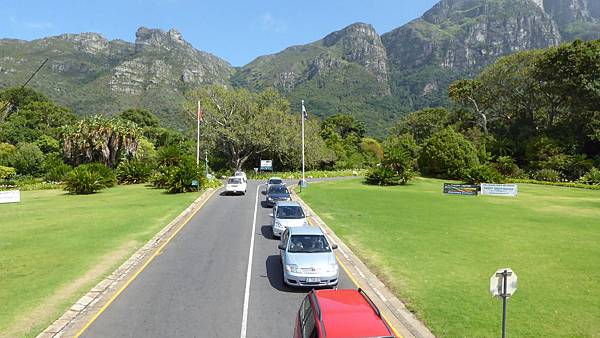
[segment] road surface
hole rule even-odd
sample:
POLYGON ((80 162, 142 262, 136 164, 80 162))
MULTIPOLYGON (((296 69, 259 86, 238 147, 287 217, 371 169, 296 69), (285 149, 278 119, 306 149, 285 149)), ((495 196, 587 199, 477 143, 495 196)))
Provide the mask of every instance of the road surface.
MULTIPOLYGON (((264 207, 264 186, 258 187, 263 182, 249 181, 246 196, 225 196, 219 190, 148 266, 83 333, 81 337, 244 337, 292 337, 296 312, 308 289, 295 289, 284 286, 282 278, 282 269, 277 247, 278 241, 271 238, 269 208, 264 207), (249 260, 252 268, 247 289, 247 275, 249 260), (250 249, 252 235, 254 239, 252 254, 250 249)), ((339 288, 353 288, 352 283, 341 268, 339 288)))

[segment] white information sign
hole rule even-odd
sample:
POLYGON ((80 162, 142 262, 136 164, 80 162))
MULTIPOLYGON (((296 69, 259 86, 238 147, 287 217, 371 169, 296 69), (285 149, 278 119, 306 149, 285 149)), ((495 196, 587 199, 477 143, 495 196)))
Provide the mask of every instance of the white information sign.
POLYGON ((508 268, 504 268, 497 270, 494 274, 490 279, 490 291, 494 297, 502 297, 504 290, 504 277, 503 273, 506 271, 507 276, 506 279, 506 296, 507 298, 511 296, 516 292, 517 288, 517 276, 512 269, 508 268))
POLYGON ((7 191, 0 191, 0 204, 5 203, 15 203, 20 202, 20 191, 18 190, 11 190, 7 191))
POLYGON ((264 171, 271 170, 272 170, 272 160, 261 160, 260 163, 260 170, 264 171))
POLYGON ((518 190, 517 184, 493 184, 481 183, 481 190, 480 194, 483 195, 509 196, 513 197, 517 196, 518 190))

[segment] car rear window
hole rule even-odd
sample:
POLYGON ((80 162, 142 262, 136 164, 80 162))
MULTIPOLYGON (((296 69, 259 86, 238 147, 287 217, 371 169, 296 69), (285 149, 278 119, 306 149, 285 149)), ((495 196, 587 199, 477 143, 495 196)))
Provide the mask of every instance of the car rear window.
POLYGON ((280 194, 289 194, 289 193, 286 187, 281 185, 274 185, 269 188, 269 193, 280 194))
POLYGON ((280 179, 270 179, 269 182, 269 184, 283 184, 283 181, 280 179))
POLYGON ((231 178, 229 179, 228 180, 228 184, 240 184, 242 183, 242 179, 240 178, 231 178))
POLYGON ((279 206, 277 210, 277 214, 276 217, 280 219, 298 219, 305 218, 305 216, 303 210, 300 206, 279 206))

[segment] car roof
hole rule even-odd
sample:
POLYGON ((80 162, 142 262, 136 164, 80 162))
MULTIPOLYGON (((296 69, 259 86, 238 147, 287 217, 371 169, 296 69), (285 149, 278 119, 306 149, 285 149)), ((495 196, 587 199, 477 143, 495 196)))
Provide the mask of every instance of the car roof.
POLYGON ((284 180, 282 178, 278 177, 271 177, 270 176, 269 181, 272 180, 278 179, 279 180, 284 180))
POLYGON ((275 203, 277 204, 275 205, 280 206, 296 206, 301 207, 301 205, 296 201, 279 201, 275 203))
POLYGON ((234 179, 235 178, 240 179, 244 177, 239 176, 231 176, 227 179, 234 179))
POLYGON ((358 290, 351 289, 339 290, 318 290, 314 291, 316 296, 321 314, 322 322, 328 338, 341 337, 392 337, 394 336, 374 305, 372 306, 365 294, 358 290))
POLYGON ((287 228, 288 231, 290 235, 325 235, 319 227, 307 226, 302 226, 300 227, 291 227, 287 228))

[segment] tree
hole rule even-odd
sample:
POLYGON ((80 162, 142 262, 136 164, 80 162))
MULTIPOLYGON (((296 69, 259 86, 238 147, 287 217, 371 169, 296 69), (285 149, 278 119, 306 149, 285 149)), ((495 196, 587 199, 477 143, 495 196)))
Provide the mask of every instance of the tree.
POLYGON ((1 125, 0 132, 0 139, 14 144, 21 142, 33 142, 43 135, 48 135, 59 139, 59 128, 72 123, 76 121, 76 117, 70 109, 56 105, 49 101, 42 101, 40 102, 33 102, 26 105, 13 114, 1 125))
POLYGON ((70 163, 76 166, 83 163, 99 162, 109 167, 114 168, 122 157, 131 158, 135 156, 141 134, 139 129, 133 122, 116 119, 109 119, 100 115, 96 115, 82 120, 75 124, 64 128, 62 134, 64 154, 70 163))
POLYGON ((18 174, 23 175, 35 175, 40 173, 43 167, 44 157, 42 152, 35 144, 29 143, 19 143, 16 148, 16 150, 9 158, 10 165, 15 168, 18 174))
POLYGON ((416 160, 418 156, 419 148, 414 138, 411 134, 406 134, 399 136, 393 136, 387 139, 386 140, 383 145, 384 149, 384 157, 382 165, 393 170, 399 181, 403 185, 407 183, 415 174, 416 160))
POLYGON ((421 144, 429 138, 433 134, 444 128, 448 125, 450 113, 444 108, 426 108, 421 110, 409 113, 400 119, 390 131, 391 135, 400 135, 408 133, 412 135, 418 144, 421 144))
POLYGON ((5 110, 0 113, 0 122, 4 121, 11 114, 17 111, 27 105, 36 102, 49 102, 50 100, 43 94, 27 87, 11 87, 0 92, 0 101, 4 101, 4 104, 0 108, 1 109, 6 106, 5 110))
POLYGON ((196 112, 196 102, 200 101, 205 114, 201 128, 202 138, 206 143, 204 147, 212 147, 228 160, 233 169, 240 170, 248 160, 269 152, 278 152, 277 145, 291 135, 290 126, 282 121, 287 121, 286 117, 289 113, 289 103, 273 90, 266 90, 260 93, 252 93, 244 89, 231 89, 218 85, 200 87, 191 93, 192 101, 187 103, 186 111, 196 112))
POLYGON ((128 109, 116 115, 116 117, 122 119, 130 121, 136 123, 139 128, 149 127, 156 128, 160 126, 160 122, 157 116, 149 111, 145 109, 139 108, 134 108, 132 109, 128 109))
POLYGON ((422 148, 418 161, 419 167, 424 173, 432 176, 451 179, 460 179, 465 171, 479 164, 476 150, 470 142, 464 138, 462 134, 455 132, 453 128, 448 127, 443 130, 433 135, 422 148))

